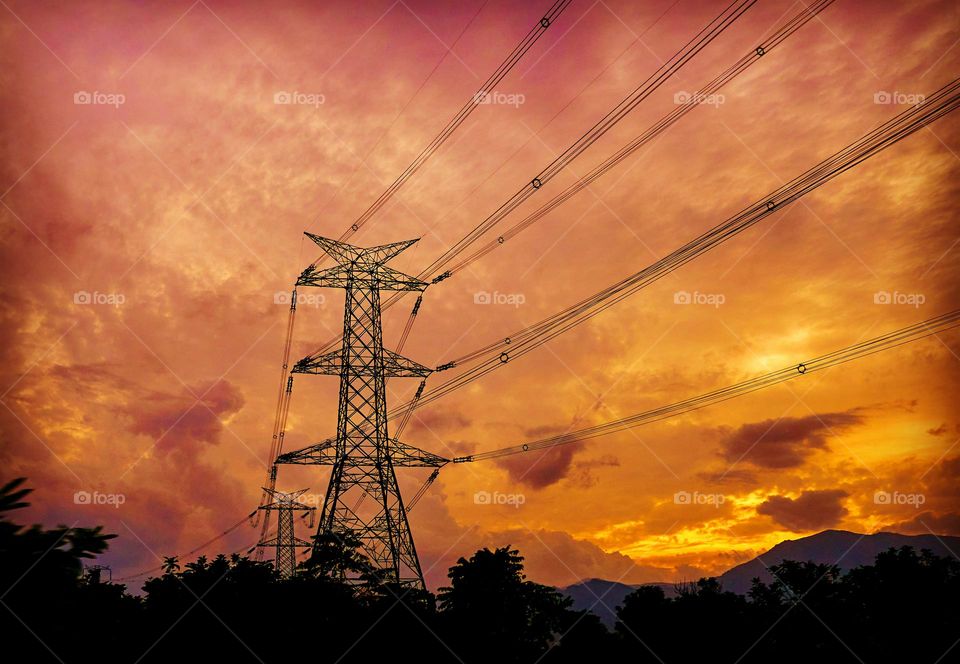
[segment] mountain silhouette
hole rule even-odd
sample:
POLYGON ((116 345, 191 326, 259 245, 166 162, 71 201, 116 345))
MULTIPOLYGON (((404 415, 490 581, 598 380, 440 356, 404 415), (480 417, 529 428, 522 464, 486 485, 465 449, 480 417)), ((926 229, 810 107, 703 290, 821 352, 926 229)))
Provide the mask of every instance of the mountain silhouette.
POLYGON ((719 577, 724 589, 741 594, 748 593, 753 578, 759 578, 767 584, 773 580, 767 568, 787 560, 835 565, 844 571, 863 565, 872 565, 877 554, 894 547, 911 546, 917 550, 928 549, 938 556, 953 557, 951 550, 960 552, 960 537, 932 535, 905 535, 889 532, 862 534, 839 530, 827 530, 816 534, 795 540, 785 540, 764 553, 749 561, 733 567, 719 577))
POLYGON ((675 584, 669 583, 628 584, 596 578, 590 578, 569 586, 558 589, 561 593, 573 601, 572 608, 576 610, 587 610, 598 616, 605 625, 612 627, 616 622, 616 608, 622 605, 624 598, 639 587, 650 585, 660 587, 668 598, 675 595, 675 584))
MULTIPOLYGON (((843 572, 862 565, 872 565, 877 554, 894 547, 911 546, 917 550, 928 549, 938 556, 953 557, 952 551, 960 551, 960 537, 932 535, 906 535, 888 532, 862 534, 839 530, 828 530, 794 540, 785 540, 751 560, 734 567, 718 577, 724 590, 745 594, 749 591, 753 577, 769 584, 772 578, 768 568, 787 560, 837 565, 843 572)), ((616 622, 616 608, 622 604, 625 597, 639 587, 649 585, 661 587, 668 598, 676 594, 674 583, 628 584, 596 578, 590 578, 557 590, 573 601, 572 609, 592 611, 605 624, 612 627, 616 622)))

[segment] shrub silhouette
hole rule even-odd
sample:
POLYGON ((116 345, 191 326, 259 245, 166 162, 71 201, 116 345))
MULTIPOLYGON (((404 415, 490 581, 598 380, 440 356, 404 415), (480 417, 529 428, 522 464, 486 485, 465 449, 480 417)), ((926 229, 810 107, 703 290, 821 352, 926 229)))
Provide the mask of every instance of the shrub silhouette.
POLYGON ((659 587, 643 586, 625 597, 613 632, 593 614, 571 610, 571 601, 552 588, 526 579, 520 552, 510 547, 480 550, 449 568, 449 583, 438 595, 381 582, 350 536, 323 537, 292 579, 280 579, 271 565, 236 555, 201 556, 186 563, 171 555, 162 559, 162 573, 145 581, 136 595, 121 584, 97 583, 83 576, 83 562, 105 552, 113 536, 95 528, 21 526, 10 518, 30 493, 20 478, 0 487, 0 625, 4 655, 32 662, 262 662, 366 662, 385 656, 434 663, 556 663, 593 661, 666 662, 916 662, 957 661, 951 648, 960 636, 960 562, 907 547, 882 552, 873 564, 842 573, 836 566, 790 561, 771 567, 771 583, 755 579, 747 597, 724 591, 716 578, 678 585, 670 598, 659 587))

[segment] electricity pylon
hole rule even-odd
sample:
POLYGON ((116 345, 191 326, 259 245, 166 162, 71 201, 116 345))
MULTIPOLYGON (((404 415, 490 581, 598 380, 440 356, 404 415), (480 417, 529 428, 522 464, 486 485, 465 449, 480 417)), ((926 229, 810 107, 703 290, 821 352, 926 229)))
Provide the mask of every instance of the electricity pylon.
POLYGON ((339 404, 336 438, 278 457, 277 463, 332 465, 332 470, 317 533, 356 539, 361 550, 383 581, 424 588, 423 576, 395 473, 394 467, 440 467, 449 461, 388 437, 385 379, 389 377, 426 377, 432 370, 384 348, 382 338, 380 291, 423 291, 429 284, 383 265, 418 240, 412 240, 368 248, 359 247, 307 233, 338 265, 321 271, 310 265, 300 276, 296 285, 344 288, 345 298, 342 347, 337 351, 305 357, 291 369, 295 373, 336 375, 340 377, 339 404))
POLYGON ((317 508, 302 504, 297 499, 308 489, 302 489, 288 494, 277 490, 263 487, 272 500, 269 504, 261 505, 258 509, 268 511, 277 511, 277 532, 274 538, 262 540, 256 545, 261 551, 268 548, 275 548, 274 568, 282 578, 286 579, 294 576, 296 565, 296 548, 310 548, 313 543, 296 537, 294 526, 294 512, 306 511, 312 513, 317 508))

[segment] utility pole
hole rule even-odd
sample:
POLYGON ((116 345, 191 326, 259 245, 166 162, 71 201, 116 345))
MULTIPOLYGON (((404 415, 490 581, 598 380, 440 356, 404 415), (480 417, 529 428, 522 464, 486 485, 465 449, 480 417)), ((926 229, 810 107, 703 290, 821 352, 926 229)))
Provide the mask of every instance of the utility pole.
POLYGON ((337 351, 305 357, 294 365, 292 373, 335 375, 340 377, 339 404, 336 438, 277 457, 277 463, 330 465, 332 470, 317 533, 359 540, 361 551, 384 581, 424 588, 423 576, 394 469, 398 467, 441 467, 447 460, 388 437, 385 379, 389 377, 427 377, 432 370, 384 348, 382 338, 380 291, 423 291, 429 284, 385 266, 386 262, 416 242, 411 240, 366 249, 307 233, 338 265, 320 271, 311 265, 300 276, 296 285, 341 288, 345 291, 342 347, 337 351))
MULTIPOLYGON (((296 537, 294 525, 294 512, 306 511, 312 514, 317 508, 301 504, 297 499, 308 490, 304 489, 289 493, 281 492, 267 487, 263 488, 273 500, 268 504, 262 505, 257 509, 264 510, 268 515, 270 510, 277 512, 277 533, 273 539, 262 539, 256 546, 261 551, 271 548, 275 549, 274 568, 283 579, 291 578, 296 571, 296 548, 310 548, 312 543, 296 537)), ((262 559, 262 555, 258 555, 257 559, 262 559)))

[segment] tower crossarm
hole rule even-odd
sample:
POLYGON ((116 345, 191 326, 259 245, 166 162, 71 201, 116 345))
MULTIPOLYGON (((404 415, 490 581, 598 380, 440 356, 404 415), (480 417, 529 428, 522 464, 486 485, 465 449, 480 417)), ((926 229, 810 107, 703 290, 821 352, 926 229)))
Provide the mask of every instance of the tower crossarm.
POLYGON ((313 542, 297 537, 290 539, 289 538, 282 540, 277 537, 273 537, 262 541, 258 543, 258 546, 265 547, 273 547, 280 546, 288 548, 309 548, 313 546, 313 542))
POLYGON ((359 247, 306 232, 304 234, 320 247, 340 265, 355 264, 364 269, 376 265, 381 265, 420 240, 419 239, 407 240, 366 248, 359 247))
POLYGON ((296 282, 296 286, 307 286, 345 288, 349 286, 362 288, 395 291, 424 291, 429 284, 391 268, 376 264, 366 266, 359 262, 345 265, 340 265, 317 271, 312 265, 303 271, 296 282))
POLYGON ((394 466, 405 467, 441 467, 450 461, 447 459, 394 439, 390 439, 390 453, 391 461, 394 466))
POLYGON ((298 450, 287 452, 277 457, 275 463, 280 464, 321 465, 332 465, 336 457, 336 441, 331 438, 321 442, 298 450))
MULTIPOLYGON (((389 350, 383 349, 382 364, 375 364, 372 351, 360 352, 353 355, 350 370, 353 375, 372 375, 376 372, 383 371, 385 377, 427 377, 433 370, 389 350)), ((342 350, 337 350, 325 354, 308 356, 303 358, 296 363, 292 369, 293 373, 332 375, 340 375, 343 371, 342 350)))
MULTIPOLYGON (((441 467, 450 461, 447 459, 392 438, 389 442, 389 452, 392 465, 396 467, 441 467)), ((329 439, 320 443, 280 455, 276 460, 276 464, 317 465, 335 465, 338 459, 335 440, 329 439)))

